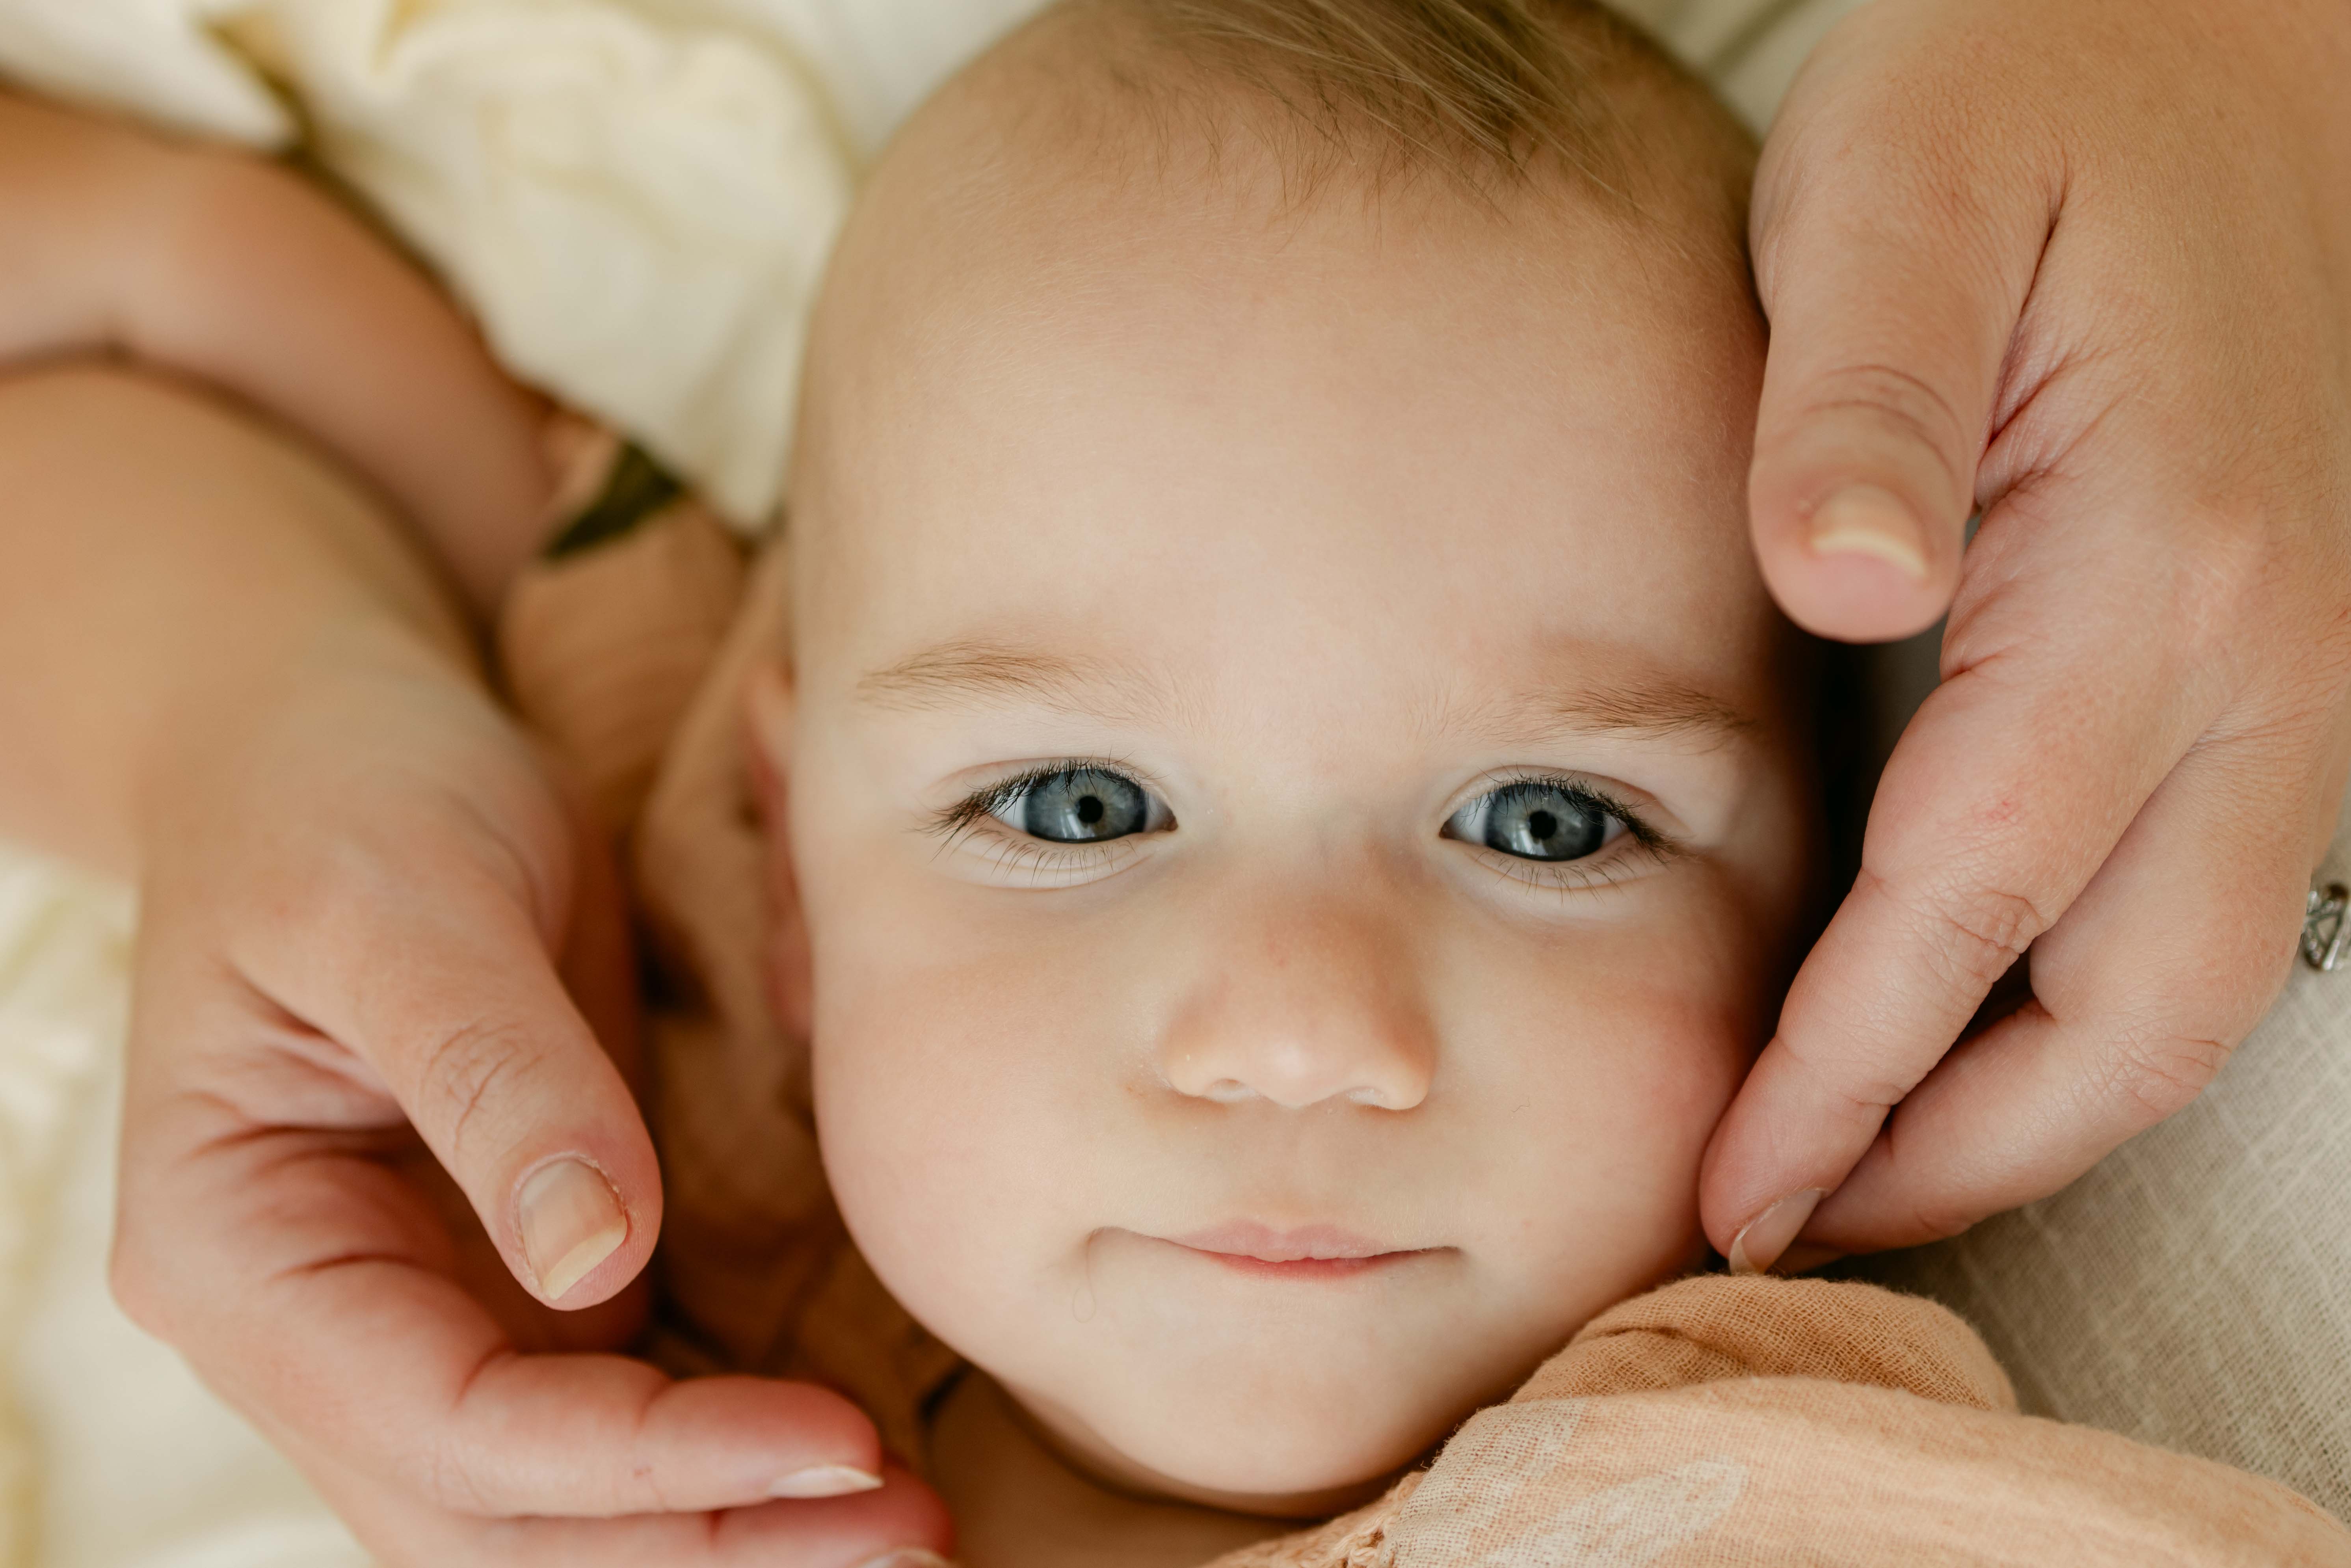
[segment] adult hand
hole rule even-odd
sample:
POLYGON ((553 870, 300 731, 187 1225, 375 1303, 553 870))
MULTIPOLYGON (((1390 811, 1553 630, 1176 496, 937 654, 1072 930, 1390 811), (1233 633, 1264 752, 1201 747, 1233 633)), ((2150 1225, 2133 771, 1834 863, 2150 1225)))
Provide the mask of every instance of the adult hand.
POLYGON ((628 1087, 598 1041, 630 1039, 629 954, 611 880, 594 846, 573 843, 556 795, 489 706, 425 670, 360 654, 208 735, 200 753, 175 753, 148 841, 116 1274, 121 1300, 299 1461, 381 1558, 419 1565, 760 1563, 848 1568, 904 1544, 940 1545, 935 1507, 909 1479, 878 1490, 882 1454, 869 1421, 831 1393, 743 1377, 672 1383, 646 1364, 588 1352, 622 1344, 643 1316, 621 1291, 649 1256, 661 1213, 658 1172, 628 1087))
POLYGON ((885 1471, 872 1425, 830 1392, 744 1377, 678 1382, 617 1354, 643 1317, 623 1291, 652 1252, 662 1201, 654 1156, 622 1071, 634 1007, 626 939, 608 868, 538 759, 473 678, 462 635, 385 524, 346 482, 293 446, 196 397, 109 371, 61 371, 0 383, 0 484, 43 592, 15 594, 0 648, 32 671, 0 704, 5 731, 73 771, 74 799, 20 768, 0 769, 41 820, 136 873, 141 894, 114 1270, 118 1297, 302 1466, 382 1562, 439 1568, 750 1563, 841 1568, 946 1542, 944 1512, 918 1482, 885 1471))
POLYGON ((1773 329, 1750 488, 1756 546, 1771 589, 1796 622, 1823 635, 1860 642, 1917 633, 1949 610, 1940 685, 1901 737, 1872 807, 1860 876, 1796 978, 1776 1034, 1715 1135, 1701 1185, 1708 1233, 1740 1268, 1931 1240, 2059 1188, 2125 1139, 2189 1103, 2265 1010, 2291 963, 2309 876, 2335 826, 2351 732, 2351 9, 2324 0, 1880 0, 1844 22, 1807 64, 1766 144, 1752 222, 1758 284, 1773 329), (1953 1049, 1991 988, 2028 947, 2032 999, 1953 1049))

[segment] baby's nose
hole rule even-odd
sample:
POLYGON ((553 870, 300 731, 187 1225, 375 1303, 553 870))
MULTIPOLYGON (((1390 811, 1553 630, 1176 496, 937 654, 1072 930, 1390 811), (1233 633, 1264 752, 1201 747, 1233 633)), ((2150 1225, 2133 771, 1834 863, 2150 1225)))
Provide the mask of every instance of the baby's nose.
POLYGON ((1184 1095, 1217 1102, 1260 1100, 1294 1109, 1337 1100, 1394 1111, 1410 1110, 1426 1099, 1437 1060, 1434 1029, 1414 985, 1412 965, 1401 941, 1373 925, 1336 915, 1302 915, 1294 910, 1284 919, 1234 932, 1215 956, 1218 961, 1180 1007, 1158 1047, 1161 1071, 1170 1085, 1184 1095))

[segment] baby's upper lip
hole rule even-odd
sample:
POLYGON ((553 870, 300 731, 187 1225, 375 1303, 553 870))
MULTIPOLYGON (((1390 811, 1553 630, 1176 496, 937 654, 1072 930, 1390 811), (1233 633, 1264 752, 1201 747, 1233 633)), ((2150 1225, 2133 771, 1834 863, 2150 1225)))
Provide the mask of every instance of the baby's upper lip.
POLYGON ((1364 1260, 1419 1251, 1426 1249, 1389 1245, 1332 1225, 1318 1224, 1281 1228, 1254 1221, 1239 1220, 1166 1238, 1177 1245, 1200 1251, 1272 1263, 1364 1260))

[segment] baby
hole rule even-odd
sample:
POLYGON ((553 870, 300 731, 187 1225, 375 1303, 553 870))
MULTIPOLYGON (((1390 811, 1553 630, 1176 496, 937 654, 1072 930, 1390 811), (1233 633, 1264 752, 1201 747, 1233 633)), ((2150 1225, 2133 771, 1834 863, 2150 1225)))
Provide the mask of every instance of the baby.
POLYGON ((1211 1546, 1358 1503, 1613 1303, 1702 1262, 1695 1178, 1707 1137, 1762 1036, 1805 915, 1815 836, 1801 655, 1746 548, 1742 487, 1764 344, 1740 245, 1750 144, 1694 83, 1596 7, 1437 0, 1337 7, 1300 0, 1098 1, 1056 10, 949 86, 898 139, 841 246, 814 331, 790 518, 790 664, 764 682, 757 738, 789 804, 773 883, 802 913, 776 953, 789 1030, 810 1040, 824 1163, 850 1233, 897 1301, 977 1368, 937 1409, 935 1467, 973 1563, 1034 1563, 1075 1517, 1100 1528, 1068 1561, 1194 1563, 1211 1546))

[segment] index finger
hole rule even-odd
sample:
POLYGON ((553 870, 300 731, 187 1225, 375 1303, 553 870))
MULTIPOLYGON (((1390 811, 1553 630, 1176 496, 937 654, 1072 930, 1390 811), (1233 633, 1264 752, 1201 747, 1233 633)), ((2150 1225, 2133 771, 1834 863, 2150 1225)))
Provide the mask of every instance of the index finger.
POLYGON ((2259 734, 2201 745, 2165 780, 2079 898, 2032 952, 2032 999, 1955 1049, 1903 1103, 1841 1187, 1814 1212, 1798 1245, 1851 1251, 1927 1243, 2057 1190, 2137 1133, 2179 1110, 2199 1093, 2266 1010, 2292 965, 2305 915, 2310 863, 2319 856, 2342 791, 2332 744, 2312 754, 2298 738, 2259 734))
MULTIPOLYGON (((1700 1181, 1708 1238, 1739 1267, 1767 1268, 1869 1147, 1888 1111, 1943 1058, 1998 977, 2068 908, 2219 704, 2184 651, 2147 629, 2170 623, 2163 614, 2088 616, 2017 585, 2083 580, 2046 559, 2024 574, 1998 560, 1984 562, 1983 577, 2010 586, 1959 612, 1945 664, 1953 672, 1919 711, 1890 759, 1871 811, 1860 874, 1792 984, 1777 1031, 1714 1134, 1700 1181)), ((1989 521, 1978 549, 2008 546, 1989 521)))
POLYGON ((852 1497, 817 1501, 776 1502, 740 1510, 634 1516, 611 1520, 552 1519, 481 1520, 430 1510, 309 1453, 297 1452, 296 1460, 372 1553, 388 1565, 449 1568, 945 1568, 953 1532, 943 1504, 921 1481, 896 1465, 886 1467, 884 1487, 852 1497))

